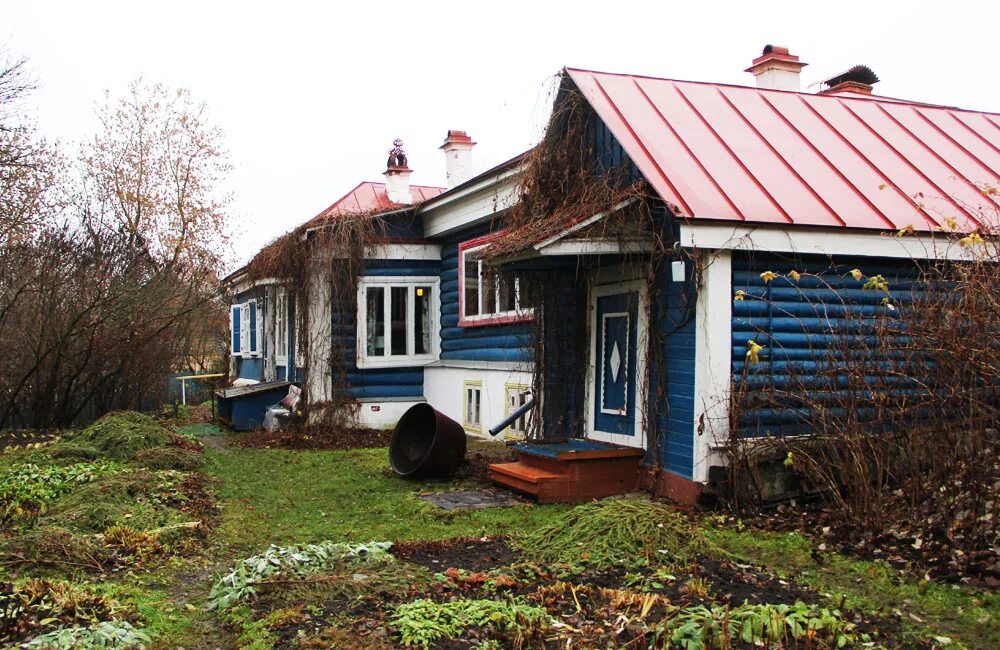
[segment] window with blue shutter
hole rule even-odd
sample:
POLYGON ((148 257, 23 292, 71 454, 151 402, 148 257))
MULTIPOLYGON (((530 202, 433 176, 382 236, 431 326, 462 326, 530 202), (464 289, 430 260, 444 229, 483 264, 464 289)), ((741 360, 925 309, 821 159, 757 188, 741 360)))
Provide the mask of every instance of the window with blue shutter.
POLYGON ((242 317, 241 310, 241 305, 231 305, 231 317, 230 321, 231 331, 231 355, 237 355, 242 353, 241 342, 242 317))
POLYGON ((257 304, 255 300, 251 300, 248 304, 249 316, 248 349, 251 354, 255 354, 259 352, 258 344, 257 317, 257 304))

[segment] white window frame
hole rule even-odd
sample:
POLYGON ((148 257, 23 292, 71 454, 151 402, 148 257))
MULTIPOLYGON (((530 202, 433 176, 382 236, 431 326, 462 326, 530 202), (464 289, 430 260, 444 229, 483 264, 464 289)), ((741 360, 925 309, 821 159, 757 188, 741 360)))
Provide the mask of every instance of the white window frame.
POLYGON ((280 287, 275 291, 274 312, 275 344, 275 365, 282 366, 288 366, 288 361, 289 344, 288 335, 288 297, 286 289, 280 287), (284 354, 281 353, 283 349, 284 354))
POLYGON ((462 400, 463 428, 472 432, 482 432, 483 403, 483 385, 482 381, 471 381, 467 380, 463 382, 462 400), (479 418, 477 422, 472 419, 472 415, 469 411, 469 395, 470 391, 475 391, 478 395, 478 411, 475 415, 479 418))
POLYGON ((242 358, 256 358, 261 356, 263 328, 262 314, 256 299, 251 299, 238 305, 241 315, 240 342, 241 350, 239 354, 242 358), (256 312, 256 330, 254 340, 254 346, 250 347, 250 305, 253 304, 256 312))
POLYGON ((356 364, 358 368, 379 368, 406 367, 426 365, 437 360, 440 346, 440 280, 439 276, 363 276, 359 282, 357 300, 356 364), (408 307, 406 312, 407 354, 401 355, 367 356, 367 290, 374 287, 384 288, 384 324, 385 350, 391 350, 391 287, 406 287, 408 291, 408 307), (419 286, 429 286, 433 290, 429 307, 429 332, 430 350, 423 354, 415 354, 413 337, 414 327, 413 305, 415 290, 419 286))
MULTIPOLYGON (((519 403, 521 396, 526 396, 525 403, 531 399, 532 395, 531 386, 524 384, 507 383, 505 386, 505 418, 522 406, 524 405, 519 403), (518 404, 513 403, 516 396, 518 404)), ((508 433, 523 436, 527 435, 528 429, 530 426, 531 411, 524 414, 508 427, 508 433), (524 423, 519 429, 518 422, 524 423)))
POLYGON ((500 287, 501 277, 499 272, 495 278, 493 311, 485 311, 483 286, 484 282, 484 261, 475 259, 477 266, 478 289, 477 294, 477 315, 466 315, 467 303, 467 298, 465 294, 465 277, 466 257, 487 247, 489 242, 479 245, 465 247, 459 246, 458 275, 459 289, 461 296, 460 324, 473 324, 497 322, 508 322, 530 318, 533 314, 533 308, 521 308, 520 276, 514 276, 514 310, 500 311, 500 287))

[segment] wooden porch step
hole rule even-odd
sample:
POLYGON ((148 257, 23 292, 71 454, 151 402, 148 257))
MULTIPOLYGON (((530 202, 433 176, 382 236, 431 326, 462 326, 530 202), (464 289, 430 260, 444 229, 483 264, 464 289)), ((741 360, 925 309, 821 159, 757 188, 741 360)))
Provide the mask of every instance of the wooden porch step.
POLYGON ((637 489, 640 457, 634 454, 562 459, 526 454, 518 448, 519 461, 489 465, 489 478, 496 483, 517 491, 536 497, 539 503, 577 502, 630 492, 637 489))

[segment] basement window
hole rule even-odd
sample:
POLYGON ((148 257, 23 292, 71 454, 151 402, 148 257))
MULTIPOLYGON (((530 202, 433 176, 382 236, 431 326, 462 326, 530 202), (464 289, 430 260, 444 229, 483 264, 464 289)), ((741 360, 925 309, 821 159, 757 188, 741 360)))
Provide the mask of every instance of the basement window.
POLYGON ((477 381, 465 381, 463 384, 464 402, 463 417, 463 425, 466 430, 478 432, 481 431, 482 401, 482 383, 477 381))
POLYGON ((439 277, 383 277, 365 276, 359 284, 357 341, 357 364, 359 368, 370 368, 425 365, 435 359, 438 335, 437 325, 439 277))
MULTIPOLYGON (((519 384, 506 384, 506 399, 505 416, 508 416, 527 403, 531 398, 530 386, 519 384)), ((508 434, 512 434, 524 436, 527 432, 529 424, 529 414, 527 413, 518 418, 507 429, 508 434)))
POLYGON ((504 273, 498 273, 477 257, 477 253, 483 250, 487 243, 483 238, 459 244, 459 278, 460 325, 467 326, 513 322, 530 318, 532 311, 523 305, 521 295, 521 279, 515 275, 504 273))

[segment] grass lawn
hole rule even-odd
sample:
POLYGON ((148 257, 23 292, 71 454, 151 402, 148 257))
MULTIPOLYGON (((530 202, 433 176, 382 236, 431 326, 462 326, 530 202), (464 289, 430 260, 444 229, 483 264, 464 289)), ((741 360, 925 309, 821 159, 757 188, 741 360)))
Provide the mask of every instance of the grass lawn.
POLYGON ((209 451, 209 471, 222 480, 223 522, 220 528, 220 543, 243 549, 258 550, 270 544, 306 543, 331 539, 354 542, 389 540, 436 539, 445 537, 514 534, 536 525, 562 506, 525 506, 444 512, 417 498, 423 492, 466 488, 462 483, 440 481, 418 482, 400 479, 390 473, 386 449, 363 449, 344 451, 297 451, 246 449, 235 447, 225 451, 209 451))
MULTIPOLYGON (((205 610, 213 583, 240 559, 263 553, 269 545, 293 545, 321 542, 411 541, 501 535, 517 536, 539 529, 570 509, 566 506, 526 505, 445 512, 417 498, 421 493, 473 487, 464 482, 405 481, 390 474, 386 449, 334 451, 294 451, 242 448, 231 444, 232 438, 204 425, 196 433, 206 442, 205 472, 212 477, 221 508, 219 521, 202 548, 196 553, 112 575, 82 577, 93 589, 134 607, 155 648, 252 648, 285 647, 286 642, 269 636, 266 621, 254 619, 249 608, 237 608, 224 618, 237 626, 225 626, 216 612, 205 610)), ((791 584, 812 587, 821 606, 884 614, 897 622, 896 639, 918 647, 938 645, 973 648, 1000 648, 1000 597, 965 588, 934 583, 896 571, 881 563, 863 561, 819 550, 802 535, 739 530, 709 515, 704 519, 699 533, 739 561, 764 566, 791 584)), ((322 597, 307 608, 314 617, 350 629, 350 621, 323 609, 322 597)), ((0 457, 0 473, 19 457, 17 452, 0 457)), ((278 607, 269 618, 299 615, 278 607)), ((325 647, 359 647, 335 640, 325 647)), ((499 598, 497 593, 475 592, 486 600, 499 598)), ((0 581, 14 577, 0 569, 0 581)), ((570 603, 585 596, 574 591, 570 603)), ((441 588, 432 581, 426 588, 441 588)))

